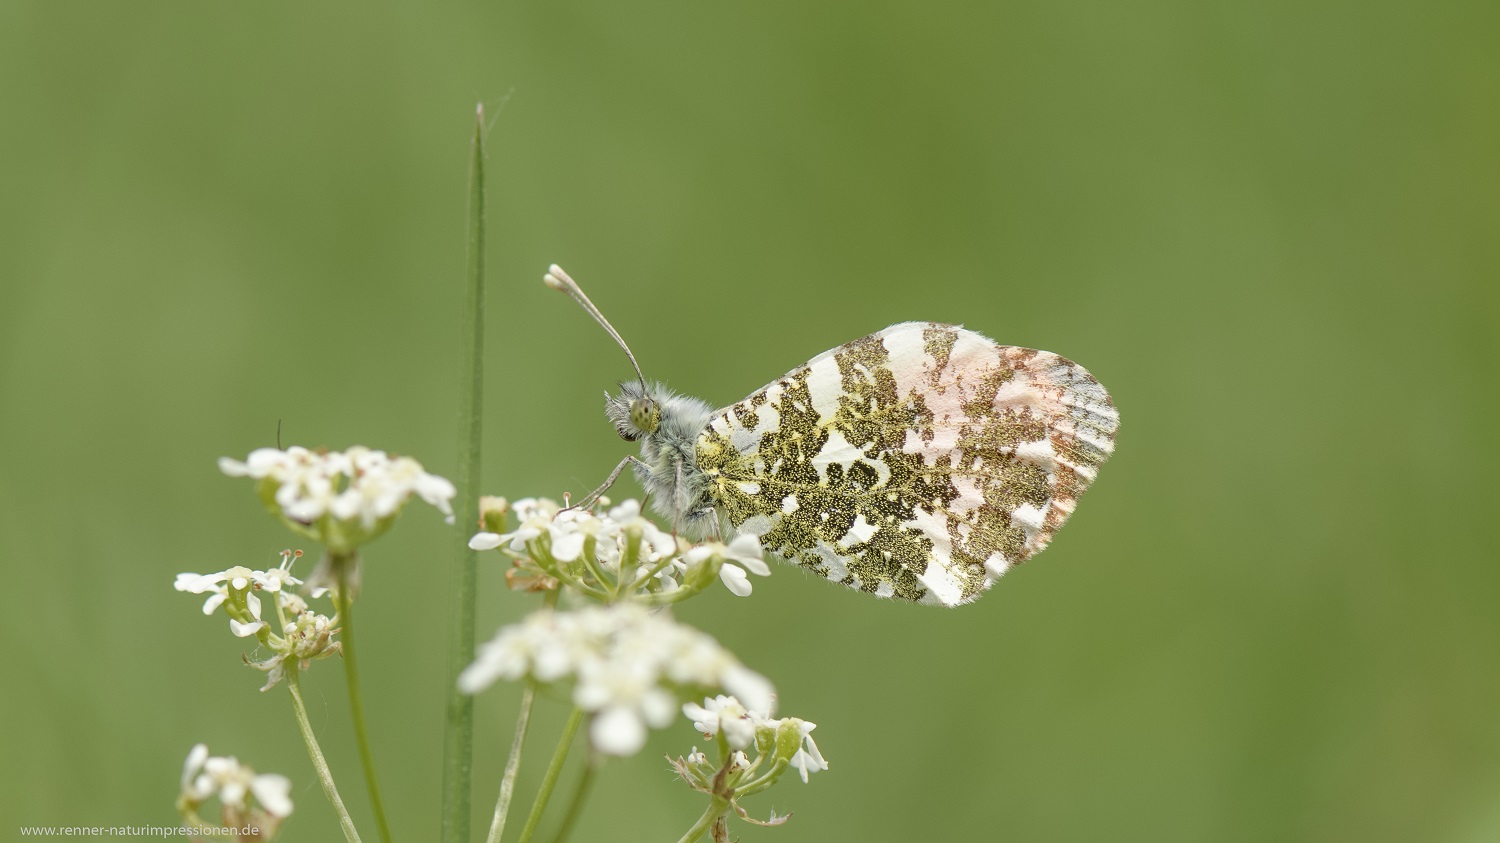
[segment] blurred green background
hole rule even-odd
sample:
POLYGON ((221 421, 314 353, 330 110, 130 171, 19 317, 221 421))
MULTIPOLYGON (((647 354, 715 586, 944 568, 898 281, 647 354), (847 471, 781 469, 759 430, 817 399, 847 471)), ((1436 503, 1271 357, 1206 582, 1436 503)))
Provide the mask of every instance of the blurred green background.
MULTIPOLYGON (((485 490, 511 496, 587 491, 628 451, 602 418, 600 393, 630 372, 607 336, 539 279, 553 260, 569 268, 632 343, 648 375, 716 403, 730 403, 826 348, 900 320, 960 321, 1005 343, 1048 348, 1080 361, 1111 389, 1124 419, 1116 455, 1053 548, 974 605, 950 612, 878 602, 781 566, 744 601, 721 591, 681 611, 778 683, 785 712, 814 720, 831 771, 748 802, 755 813, 796 812, 783 829, 738 828, 745 841, 1500 841, 1500 575, 1492 535, 1500 265, 1500 6, 1476 2, 790 2, 740 3, 90 2, 3 0, 0 19, 0 533, 6 546, 0 839, 22 824, 171 824, 181 760, 195 741, 296 781, 288 842, 338 839, 281 690, 263 695, 223 622, 171 587, 176 572, 268 565, 289 541, 241 481, 220 476, 214 460, 276 441, 339 448, 358 443, 414 455, 439 474, 454 473, 467 150, 476 101, 493 116, 485 490)), ((399 840, 437 838, 449 533, 433 511, 417 506, 367 554, 360 648, 377 751, 399 840)), ((701 809, 660 758, 698 741, 685 720, 605 772, 575 840, 675 840, 701 809)), ((366 839, 373 839, 336 664, 322 662, 306 678, 314 720, 366 839)), ((505 686, 478 699, 476 831, 491 811, 517 694, 505 686)), ((482 559, 481 637, 529 605, 501 590, 497 555, 482 559)), ((529 801, 564 706, 542 708, 518 799, 529 801)))

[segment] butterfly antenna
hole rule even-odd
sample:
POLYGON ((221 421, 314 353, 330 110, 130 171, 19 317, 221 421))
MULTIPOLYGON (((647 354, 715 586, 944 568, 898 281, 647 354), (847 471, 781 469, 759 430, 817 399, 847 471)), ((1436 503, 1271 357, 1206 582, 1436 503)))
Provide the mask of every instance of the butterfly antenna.
POLYGON ((613 327, 577 284, 560 266, 552 264, 543 280, 549 287, 566 293, 599 323, 624 351, 636 372, 642 388, 642 395, 646 394, 646 383, 642 372, 634 356, 621 336, 613 327))

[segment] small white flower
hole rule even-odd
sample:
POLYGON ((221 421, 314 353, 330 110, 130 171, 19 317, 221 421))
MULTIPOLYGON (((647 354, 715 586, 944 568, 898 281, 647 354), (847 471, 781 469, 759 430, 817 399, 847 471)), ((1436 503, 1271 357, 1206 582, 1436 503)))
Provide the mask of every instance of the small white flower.
POLYGON ((284 590, 278 593, 277 597, 285 614, 294 617, 308 611, 309 607, 305 599, 294 592, 284 590))
POLYGON ((549 499, 525 498, 515 502, 509 509, 518 517, 519 527, 510 533, 500 534, 489 532, 477 533, 470 541, 470 547, 476 550, 485 550, 507 545, 512 552, 523 553, 528 542, 547 533, 552 521, 561 510, 560 505, 549 499))
POLYGON ((204 615, 212 615, 228 598, 228 586, 222 583, 222 575, 204 575, 193 573, 179 573, 173 587, 178 591, 197 594, 211 592, 202 609, 204 615))
POLYGON ((790 721, 796 722, 802 730, 802 745, 794 754, 790 762, 791 766, 797 769, 803 782, 807 784, 810 773, 829 769, 829 765, 823 757, 811 736, 811 732, 816 728, 816 724, 791 718, 787 718, 783 723, 790 721))
POLYGON ((272 583, 278 591, 282 583, 300 583, 284 571, 274 575, 237 566, 218 573, 207 575, 188 573, 178 574, 174 583, 176 590, 191 593, 211 592, 202 609, 206 615, 211 615, 219 608, 228 603, 230 630, 238 637, 248 637, 256 634, 266 625, 260 621, 261 603, 253 588, 265 588, 267 583, 272 583))
POLYGON ((236 590, 242 590, 248 587, 256 572, 242 566, 236 566, 218 573, 206 575, 188 573, 178 574, 174 584, 176 590, 194 593, 202 593, 214 589, 223 583, 236 590))
POLYGON ((196 792, 196 790, 190 791, 200 773, 209 754, 206 744, 199 743, 192 748, 185 762, 181 780, 181 789, 182 793, 196 792))
POLYGON ((774 687, 767 678, 737 663, 725 667, 721 672, 720 683, 730 694, 739 699, 749 711, 763 717, 768 717, 774 712, 776 699, 774 687))
POLYGON ((295 446, 283 451, 263 447, 251 453, 244 463, 222 457, 218 466, 226 475, 250 477, 271 486, 276 504, 289 521, 311 526, 326 516, 344 524, 339 534, 374 534, 403 507, 413 493, 442 512, 449 524, 455 522, 450 502, 457 492, 445 478, 427 473, 417 461, 409 457, 389 457, 385 452, 354 446, 343 452, 319 453, 295 446))
POLYGON ((590 741, 599 752, 610 755, 623 756, 631 755, 643 748, 648 730, 635 710, 622 706, 611 706, 596 714, 590 729, 590 741))
POLYGON ((560 562, 571 562, 577 560, 582 553, 587 536, 581 531, 574 529, 567 529, 566 525, 554 524, 549 530, 551 541, 551 555, 560 562))
POLYGON ((469 540, 468 545, 473 550, 480 551, 494 549, 500 546, 504 541, 504 537, 499 534, 488 532, 481 532, 476 534, 469 540))
MULTIPOLYGON (((661 595, 681 590, 691 566, 711 559, 722 581, 735 595, 746 596, 753 590, 748 575, 769 576, 758 538, 751 535, 738 536, 728 545, 713 540, 696 546, 663 530, 642 515, 640 502, 630 499, 606 510, 602 501, 591 509, 564 509, 553 500, 527 498, 509 508, 521 519, 517 528, 506 534, 485 530, 470 537, 469 547, 476 550, 504 549, 518 558, 536 557, 544 569, 566 582, 576 576, 590 586, 594 575, 570 564, 580 560, 592 539, 592 562, 629 584, 636 590, 661 595), (546 558, 534 554, 531 543, 546 536, 546 558), (620 571, 621 562, 633 553, 635 570, 620 571), (562 572, 550 571, 547 560, 563 564, 562 572)), ((616 581, 612 577, 602 590, 612 589, 616 581)), ((705 585, 701 580, 694 585, 694 593, 705 585)))
POLYGON ((744 749, 754 742, 758 720, 733 696, 719 695, 712 698, 706 698, 702 706, 689 702, 682 707, 683 712, 693 723, 695 729, 707 736, 716 735, 722 731, 729 746, 735 749, 744 749))
POLYGON ((680 708, 680 691, 734 686, 746 690, 768 710, 773 697, 768 681, 745 668, 713 638, 633 602, 586 608, 571 612, 540 611, 500 631, 492 641, 482 646, 475 661, 460 675, 459 686, 465 693, 476 693, 498 679, 518 679, 528 676, 542 683, 574 679, 573 702, 594 717, 589 733, 596 749, 607 754, 628 755, 641 749, 648 729, 667 726, 680 708))
POLYGON ((293 805, 290 798, 291 782, 286 777, 272 774, 258 774, 232 757, 211 757, 205 744, 197 744, 191 750, 185 763, 182 778, 182 791, 179 802, 193 809, 215 794, 226 808, 241 812, 249 811, 247 796, 252 796, 265 812, 278 819, 284 818, 292 813, 293 805))
POLYGON ((727 546, 717 542, 708 542, 688 551, 683 558, 688 565, 693 565, 713 557, 718 557, 723 560, 719 574, 726 587, 737 596, 749 596, 754 590, 746 572, 768 577, 772 573, 763 560, 763 551, 758 538, 750 533, 735 537, 727 546))
POLYGON ((259 774, 251 779, 250 788, 257 801, 273 816, 285 818, 293 811, 293 804, 290 797, 291 783, 287 777, 275 774, 259 774))
POLYGON ((237 637, 245 638, 255 635, 268 625, 261 618, 261 602, 257 596, 253 594, 246 594, 246 602, 254 621, 242 622, 231 617, 229 622, 232 633, 237 637))
POLYGON ((289 570, 282 568, 273 568, 264 572, 256 572, 255 581, 265 590, 272 592, 280 592, 284 586, 290 586, 294 587, 302 584, 302 580, 293 576, 289 570))

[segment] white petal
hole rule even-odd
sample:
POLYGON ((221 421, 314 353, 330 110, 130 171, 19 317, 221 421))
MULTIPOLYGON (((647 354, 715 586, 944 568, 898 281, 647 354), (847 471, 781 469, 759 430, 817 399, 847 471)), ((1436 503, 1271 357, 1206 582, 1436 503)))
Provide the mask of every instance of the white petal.
POLYGON ((612 509, 608 513, 608 517, 614 521, 621 522, 632 520, 640 516, 641 510, 640 503, 635 499, 628 499, 612 509))
POLYGON ((253 477, 264 477, 278 467, 286 464, 288 456, 298 456, 307 454, 306 450, 298 447, 293 447, 284 453, 274 448, 261 448, 251 452, 248 456, 245 464, 249 475, 253 477))
POLYGON ((333 498, 329 506, 329 511, 339 520, 351 520, 360 513, 363 500, 358 490, 350 488, 333 498))
POLYGON ((273 774, 260 774, 251 779, 250 788, 256 799, 267 812, 277 817, 287 817, 294 809, 290 798, 291 782, 284 776, 273 774))
POLYGON ((765 562, 758 558, 752 557, 735 557, 735 562, 745 568, 751 573, 761 576, 770 576, 771 572, 770 568, 765 562))
POLYGON ((646 721, 654 728, 665 728, 673 721, 676 708, 676 700, 674 696, 659 688, 654 688, 645 692, 640 702, 640 709, 646 721))
POLYGON ((591 741, 597 750, 606 754, 620 756, 632 755, 640 750, 644 745, 646 737, 646 729, 637 713, 625 707, 616 706, 607 709, 595 716, 590 731, 591 741))
POLYGON ((746 709, 762 717, 768 717, 774 712, 775 702, 774 686, 765 677, 737 664, 725 669, 721 680, 724 688, 740 700, 746 709))
POLYGON ((753 588, 744 570, 737 565, 726 563, 720 568, 720 577, 728 589, 734 594, 741 597, 749 596, 752 592, 753 588))
POLYGON ((799 748, 790 761, 791 766, 797 769, 801 778, 804 783, 808 783, 809 765, 810 758, 799 748))
POLYGON ((180 573, 176 575, 174 583, 174 589, 181 592, 200 593, 205 589, 198 584, 206 578, 202 575, 194 573, 180 573))
POLYGON ((578 532, 571 532, 560 535, 554 530, 551 548, 552 557, 560 562, 571 562, 577 560, 581 554, 584 546, 585 536, 578 532))
POLYGON ((243 624, 233 619, 229 621, 232 633, 237 637, 243 638, 252 636, 259 632, 266 624, 262 621, 257 621, 247 624, 243 624))
POLYGON ((256 594, 252 593, 247 595, 247 604, 254 618, 258 620, 261 618, 262 607, 260 598, 256 594))
POLYGON ((478 551, 493 549, 499 547, 502 542, 502 536, 498 534, 487 532, 481 532, 474 535, 469 541, 468 546, 472 549, 478 551))
POLYGON ((761 544, 757 536, 748 532, 737 536, 728 544, 729 553, 737 558, 748 557, 759 559, 763 557, 763 552, 761 544))
POLYGON ((735 716, 720 718, 720 725, 729 746, 736 749, 742 749, 748 747, 755 739, 755 723, 749 716, 735 716))
POLYGON ((197 776, 208 756, 207 744, 199 743, 192 748, 185 762, 181 781, 182 789, 185 793, 192 782, 197 776))
POLYGON ((204 615, 212 615, 217 608, 227 600, 227 593, 221 592, 210 596, 205 602, 203 609, 204 615))
MULTIPOLYGON (((828 763, 822 756, 820 751, 810 735, 804 734, 804 739, 803 750, 816 765, 817 769, 824 770, 828 769, 828 763)), ((811 732, 811 726, 805 730, 811 732)))
POLYGON ((225 457, 218 458, 218 466, 222 473, 233 477, 246 476, 250 473, 248 464, 225 457))
POLYGON ((443 477, 422 473, 416 478, 415 489, 418 495, 425 501, 443 512, 447 523, 454 523, 455 519, 449 502, 456 494, 456 490, 453 484, 443 477))
POLYGON ((488 687, 496 681, 498 677, 494 662, 481 657, 462 671, 458 680, 458 687, 463 693, 472 695, 478 693, 488 687))
POLYGON ((219 793, 220 800, 226 806, 243 807, 247 790, 243 782, 236 780, 231 780, 223 783, 219 793))
POLYGON ((188 791, 194 800, 199 802, 206 801, 214 792, 215 787, 213 777, 206 773, 197 776, 193 781, 188 791))

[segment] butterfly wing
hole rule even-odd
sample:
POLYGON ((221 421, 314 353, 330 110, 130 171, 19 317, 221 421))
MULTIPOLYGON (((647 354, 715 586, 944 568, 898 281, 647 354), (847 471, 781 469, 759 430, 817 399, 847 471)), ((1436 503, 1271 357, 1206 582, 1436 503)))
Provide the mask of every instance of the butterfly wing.
POLYGON ((737 531, 757 534, 766 550, 838 583, 883 596, 952 607, 971 601, 1005 571, 1042 550, 1064 523, 1112 450, 1119 417, 1105 389, 1085 369, 1053 353, 1000 345, 960 326, 915 322, 896 325, 829 351, 714 416, 696 443, 696 458, 719 514, 737 531))

